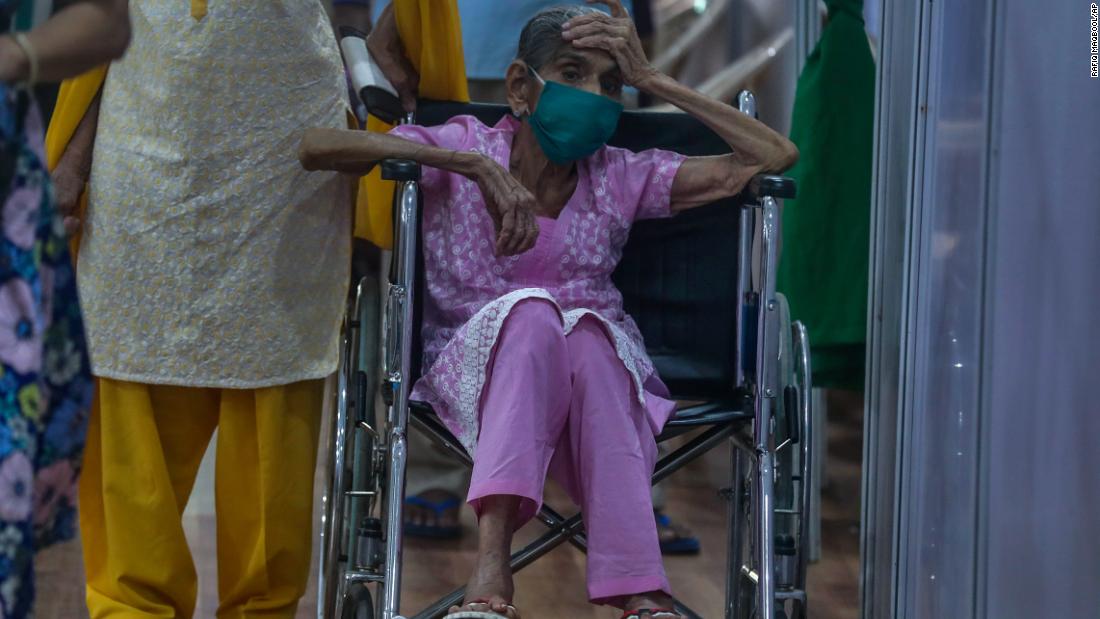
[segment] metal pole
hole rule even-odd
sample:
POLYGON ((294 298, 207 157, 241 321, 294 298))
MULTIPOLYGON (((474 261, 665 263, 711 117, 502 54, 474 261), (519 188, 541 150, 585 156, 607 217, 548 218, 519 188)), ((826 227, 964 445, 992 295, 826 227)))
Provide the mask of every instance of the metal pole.
POLYGON ((343 574, 337 572, 340 565, 341 546, 344 538, 346 450, 348 441, 348 378, 347 371, 349 362, 351 329, 345 324, 344 337, 340 351, 341 358, 340 369, 336 377, 336 400, 331 429, 330 443, 333 450, 327 455, 328 465, 326 479, 328 486, 326 495, 322 498, 321 517, 321 536, 319 568, 318 604, 317 613, 319 619, 327 619, 325 615, 329 609, 342 610, 342 588, 343 574))
POLYGON ((775 276, 777 252, 778 208, 774 199, 767 197, 762 200, 762 244, 760 292, 757 328, 757 367, 754 399, 754 447, 756 455, 755 482, 758 491, 754 507, 757 515, 757 562, 759 573, 757 616, 761 619, 775 619, 775 583, 773 561, 774 534, 773 530, 774 504, 774 452, 772 448, 771 416, 775 404, 776 388, 776 360, 768 358, 768 351, 772 349, 771 342, 777 336, 776 323, 775 276))
POLYGON ((385 578, 381 603, 382 619, 395 619, 399 616, 403 543, 403 517, 405 477, 407 458, 407 430, 409 414, 409 379, 411 375, 411 344, 413 336, 413 299, 415 283, 416 254, 419 229, 419 189, 416 182, 406 181, 398 184, 398 223, 400 234, 397 240, 396 260, 398 261, 397 280, 390 288, 390 309, 396 319, 391 321, 389 337, 398 337, 398 367, 387 367, 388 377, 394 395, 390 413, 389 444, 391 459, 388 480, 385 531, 386 555, 385 578))
POLYGON ((652 484, 655 485, 709 450, 727 437, 732 436, 737 429, 733 422, 714 426, 699 434, 690 441, 663 458, 658 462, 652 478, 652 484))
POLYGON ((743 562, 743 545, 742 530, 744 526, 744 484, 743 455, 737 444, 732 439, 729 443, 731 454, 731 479, 729 491, 727 520, 728 530, 726 601, 725 619, 740 619, 745 615, 741 606, 741 592, 742 580, 741 569, 743 562))
POLYGON ((796 75, 800 75, 805 64, 807 58, 817 44, 821 34, 821 0, 793 0, 794 4, 795 26, 795 63, 796 75))
POLYGON ((805 64, 805 60, 809 52, 806 43, 808 39, 807 29, 808 17, 808 5, 810 0, 793 0, 795 21, 795 34, 794 38, 795 58, 795 75, 800 75, 805 64))
MULTIPOLYGON (((812 378, 810 360, 810 345, 807 331, 803 323, 795 321, 791 327, 795 341, 799 379, 800 404, 799 413, 802 426, 800 449, 800 488, 802 496, 799 508, 800 513, 798 545, 798 569, 795 587, 806 592, 807 582, 807 565, 811 549, 810 543, 811 519, 818 516, 811 508, 818 487, 812 463, 814 443, 817 433, 824 430, 813 424, 813 407, 812 378)), ((794 619, 807 619, 808 615, 806 599, 797 603, 798 612, 794 615, 794 619)))
MULTIPOLYGON (((739 247, 745 249, 739 250, 739 259, 742 263, 738 265, 737 297, 735 327, 739 333, 745 334, 745 310, 752 284, 751 272, 752 264, 752 255, 751 251, 754 228, 753 209, 742 207, 739 214, 739 247)), ((735 352, 735 387, 745 386, 744 363, 743 355, 744 347, 739 342, 735 352)))
POLYGON ((822 32, 822 21, 821 17, 824 6, 823 0, 808 0, 809 5, 808 10, 808 16, 809 18, 807 31, 809 36, 807 43, 807 56, 811 53, 816 46, 822 32))

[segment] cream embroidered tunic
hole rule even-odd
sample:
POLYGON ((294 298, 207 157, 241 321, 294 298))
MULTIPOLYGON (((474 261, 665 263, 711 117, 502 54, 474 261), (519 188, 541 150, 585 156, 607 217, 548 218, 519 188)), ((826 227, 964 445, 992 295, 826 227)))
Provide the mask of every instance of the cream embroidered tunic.
POLYGON ((103 91, 78 275, 95 375, 135 382, 233 388, 258 388, 325 376, 336 368, 338 333, 348 279, 351 214, 347 183, 334 173, 305 173, 296 160, 296 146, 305 127, 347 127, 344 73, 331 27, 319 0, 208 0, 204 16, 182 0, 130 0, 133 40, 125 57, 111 66, 103 91))

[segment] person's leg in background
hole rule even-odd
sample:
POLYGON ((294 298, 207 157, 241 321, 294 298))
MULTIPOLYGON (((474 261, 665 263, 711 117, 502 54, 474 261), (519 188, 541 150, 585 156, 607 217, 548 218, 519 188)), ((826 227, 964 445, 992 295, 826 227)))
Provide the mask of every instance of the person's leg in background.
MULTIPOLYGON (((658 529, 661 550, 663 555, 685 555, 698 554, 701 549, 701 544, 698 538, 688 527, 673 521, 666 511, 666 500, 667 494, 662 484, 658 484, 652 487, 652 498, 655 518, 658 529)), ((660 444, 658 457, 664 457, 669 450, 665 445, 660 444)))
POLYGON ((119 617, 191 617, 194 611, 197 591, 197 577, 181 520, 198 468, 218 421, 218 390, 138 384, 99 378, 91 419, 79 495, 80 524, 87 581, 87 601, 91 619, 119 617))
POLYGON ((218 568, 220 603, 217 615, 219 619, 245 619, 253 617, 293 618, 308 581, 312 539, 313 485, 325 381, 311 380, 281 386, 251 390, 221 389, 215 477, 218 568))
POLYGON ((411 537, 439 539, 453 539, 461 536, 460 515, 463 495, 469 486, 470 474, 467 466, 448 454, 420 431, 413 429, 408 434, 409 454, 406 491, 405 522, 405 534, 411 537))

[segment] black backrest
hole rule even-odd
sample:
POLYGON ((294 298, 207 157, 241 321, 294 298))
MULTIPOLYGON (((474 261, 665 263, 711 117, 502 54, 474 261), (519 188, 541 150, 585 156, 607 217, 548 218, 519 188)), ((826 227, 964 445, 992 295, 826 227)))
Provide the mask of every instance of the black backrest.
MULTIPOLYGON (((624 295, 625 308, 638 324, 659 374, 675 396, 682 398, 716 398, 731 395, 734 385, 737 342, 736 316, 738 259, 738 212, 736 200, 730 199, 686 212, 670 220, 643 221, 635 225, 613 280, 624 295)), ((674 113, 624 112, 610 144, 636 151, 657 147, 693 156, 729 153, 729 147, 712 131, 690 116, 674 113)), ((456 115, 469 114, 492 127, 508 110, 507 106, 423 101, 418 110, 417 123, 427 126, 440 125, 456 115)))

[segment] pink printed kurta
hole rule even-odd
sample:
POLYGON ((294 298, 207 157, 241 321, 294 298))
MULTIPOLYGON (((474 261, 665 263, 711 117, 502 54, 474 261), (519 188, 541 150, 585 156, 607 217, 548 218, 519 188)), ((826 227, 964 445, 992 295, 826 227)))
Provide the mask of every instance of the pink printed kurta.
MULTIPOLYGON (((635 220, 670 216, 670 187, 684 156, 671 152, 654 149, 638 153, 608 146, 578 163, 577 188, 557 219, 539 217, 540 234, 534 248, 518 256, 496 257, 494 227, 477 184, 463 176, 425 167, 420 181, 424 198, 423 241, 427 287, 423 331, 425 372, 413 389, 412 399, 427 401, 471 454, 475 451, 479 428, 478 408, 493 350, 509 312, 521 299, 545 298, 560 310, 566 334, 588 313, 600 319, 614 345, 618 356, 633 379, 634 395, 648 410, 652 430, 657 434, 674 408, 649 359, 639 329, 623 308, 622 296, 610 279, 635 220)), ((477 151, 507 167, 513 136, 520 122, 509 115, 490 128, 471 116, 459 116, 438 127, 400 126, 391 133, 416 142, 462 151, 477 151)))

